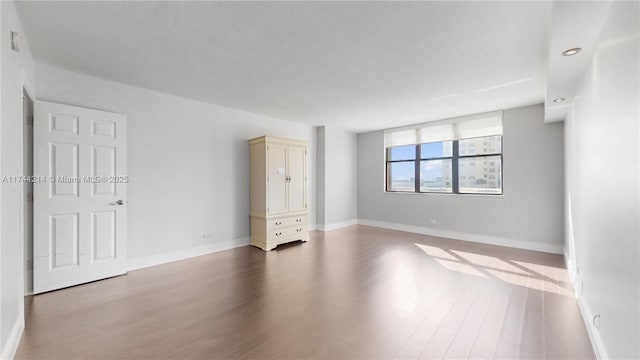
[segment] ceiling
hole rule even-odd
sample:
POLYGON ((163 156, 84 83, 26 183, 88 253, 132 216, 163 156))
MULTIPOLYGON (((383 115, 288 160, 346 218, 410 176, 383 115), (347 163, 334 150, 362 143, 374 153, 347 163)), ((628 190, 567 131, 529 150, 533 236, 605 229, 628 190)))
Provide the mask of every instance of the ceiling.
POLYGON ((549 60, 547 64, 547 88, 545 102, 545 122, 563 121, 572 107, 574 96, 590 63, 599 41, 611 7, 612 1, 591 1, 587 2, 569 1, 559 1, 554 4, 551 25, 551 34, 549 44, 549 60), (580 54, 568 57, 561 55, 563 51, 576 47, 581 49, 580 54), (566 99, 561 102, 555 104, 554 99, 566 99))
POLYGON ((147 2, 47 2, 16 2, 28 43, 37 62, 111 80, 274 117, 316 125, 336 126, 359 132, 543 102, 545 97, 552 2, 147 2))

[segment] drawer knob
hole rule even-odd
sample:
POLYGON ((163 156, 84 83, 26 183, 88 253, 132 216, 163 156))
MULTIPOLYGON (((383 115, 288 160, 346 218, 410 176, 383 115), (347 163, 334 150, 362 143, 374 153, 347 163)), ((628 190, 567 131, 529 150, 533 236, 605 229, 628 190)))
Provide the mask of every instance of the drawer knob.
POLYGON ((278 232, 274 235, 279 236, 283 233, 279 232, 278 232))
POLYGON ((295 231, 300 232, 303 230, 300 228, 295 231))
POLYGON ((296 219, 296 222, 301 222, 302 220, 303 219, 300 218, 296 219))
POLYGON ((279 221, 274 224, 277 226, 278 226, 282 224, 282 223, 283 222, 279 221))

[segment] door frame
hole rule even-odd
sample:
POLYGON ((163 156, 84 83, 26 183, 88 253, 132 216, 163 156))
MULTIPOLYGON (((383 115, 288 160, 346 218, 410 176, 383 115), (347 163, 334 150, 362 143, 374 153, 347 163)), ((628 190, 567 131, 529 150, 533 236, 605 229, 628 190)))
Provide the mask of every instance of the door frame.
MULTIPOLYGON (((20 144, 19 149, 19 156, 21 160, 19 167, 19 173, 23 176, 25 171, 24 154, 25 138, 24 125, 25 115, 24 110, 23 97, 26 95, 31 101, 32 113, 34 109, 36 98, 35 89, 27 76, 26 72, 22 69, 21 74, 19 93, 20 91, 20 121, 21 125, 19 128, 20 133, 19 140, 20 144)), ((27 259, 25 249, 27 241, 24 229, 25 225, 24 211, 25 207, 25 201, 24 186, 19 186, 20 203, 19 214, 19 228, 20 234, 19 239, 21 239, 20 248, 22 263, 22 270, 21 293, 26 296, 32 293, 28 292, 25 285, 29 273, 27 270, 27 259)), ((19 305, 20 313, 24 315, 24 301, 21 301, 19 305)), ((32 152, 33 150, 33 141, 32 143, 32 152)))
MULTIPOLYGON (((20 203, 22 207, 20 214, 20 227, 22 242, 22 250, 24 278, 24 295, 29 295, 32 293, 33 273, 33 264, 29 262, 29 254, 27 250, 33 248, 33 195, 30 201, 27 197, 25 191, 25 182, 22 182, 20 190, 22 200, 20 203), (27 226, 26 218, 30 216, 32 225, 31 238, 27 237, 27 226), (31 212, 26 211, 29 207, 29 201, 31 204, 31 212)), ((33 142, 33 116, 35 108, 35 100, 24 90, 23 95, 22 120, 22 145, 20 148, 22 153, 20 175, 28 177, 33 175, 33 155, 30 160, 25 159, 25 152, 27 152, 29 147, 31 148, 31 154, 33 154, 34 145, 33 142), (27 163, 30 162, 32 171, 30 175, 26 173, 27 163), (26 124, 28 113, 32 113, 31 114, 31 125, 26 124), (29 135, 25 131, 30 131, 31 143, 26 142, 29 135), (25 97, 27 102, 27 113, 24 112, 25 106, 24 102, 25 97)))

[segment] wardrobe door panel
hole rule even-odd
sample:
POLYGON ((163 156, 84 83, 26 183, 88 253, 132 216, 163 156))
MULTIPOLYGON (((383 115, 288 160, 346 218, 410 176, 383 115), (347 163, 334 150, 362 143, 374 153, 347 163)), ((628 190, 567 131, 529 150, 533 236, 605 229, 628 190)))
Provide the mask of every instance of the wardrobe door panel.
POLYGON ((288 191, 289 203, 289 212, 306 211, 306 148, 297 146, 288 146, 288 183, 289 187, 288 191))
POLYGON ((288 176, 286 171, 287 163, 287 146, 279 144, 269 144, 267 148, 267 166, 268 176, 267 180, 268 184, 268 215, 287 213, 289 210, 287 205, 288 201, 287 190, 288 184, 287 180, 288 176))

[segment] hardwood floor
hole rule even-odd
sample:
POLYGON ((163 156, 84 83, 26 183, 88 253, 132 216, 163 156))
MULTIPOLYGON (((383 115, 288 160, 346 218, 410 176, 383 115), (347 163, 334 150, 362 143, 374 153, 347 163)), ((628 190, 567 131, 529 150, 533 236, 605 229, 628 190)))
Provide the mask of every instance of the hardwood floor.
POLYGON ((127 275, 27 298, 25 330, 16 359, 125 358, 334 358, 559 359, 595 359, 561 256, 464 242, 363 226, 354 226, 326 233, 312 232, 310 242, 281 246, 269 253, 249 246, 131 272, 127 275))

